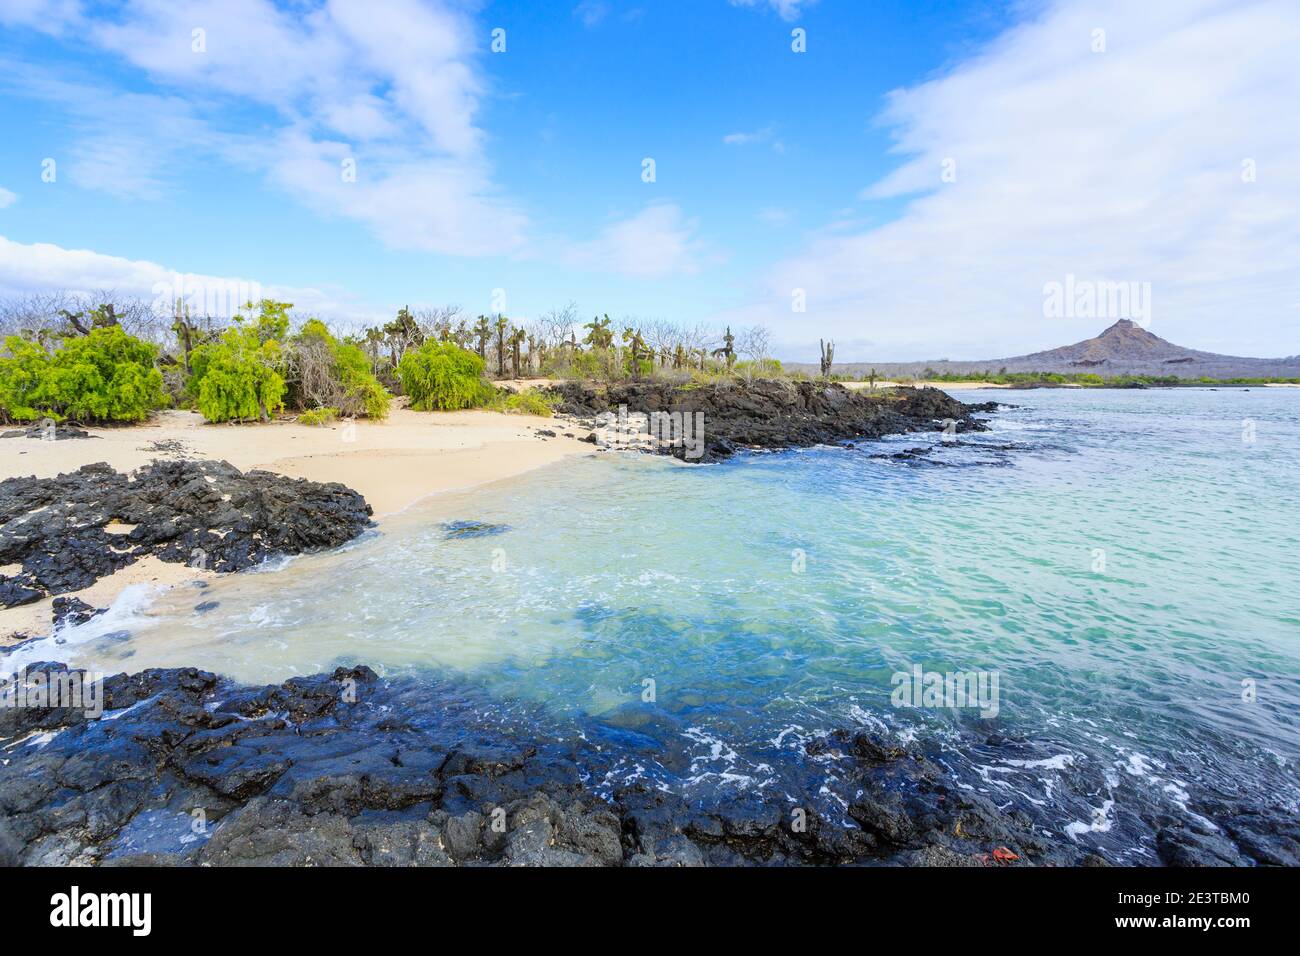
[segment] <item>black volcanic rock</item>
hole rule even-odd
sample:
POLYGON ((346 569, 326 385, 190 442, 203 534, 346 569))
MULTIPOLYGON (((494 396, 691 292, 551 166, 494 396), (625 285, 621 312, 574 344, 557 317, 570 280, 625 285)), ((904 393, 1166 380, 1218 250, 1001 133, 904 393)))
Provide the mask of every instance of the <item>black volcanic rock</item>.
POLYGON ((51 479, 13 478, 0 482, 0 565, 22 565, 20 573, 0 578, 0 605, 11 606, 81 589, 147 555, 222 572, 246 569, 270 557, 339 546, 370 525, 371 508, 359 494, 337 483, 323 484, 255 470, 244 474, 228 463, 207 461, 158 461, 127 476, 100 462, 51 479), (115 521, 131 528, 121 534, 108 530, 115 521))
POLYGON ((786 800, 744 793, 706 811, 671 793, 637 784, 614 792, 607 802, 590 791, 582 758, 562 744, 517 740, 485 725, 476 708, 447 709, 429 684, 415 678, 384 680, 359 666, 261 688, 244 687, 192 668, 117 675, 103 681, 103 700, 114 719, 92 719, 75 710, 10 708, 0 711, 0 739, 20 739, 41 730, 45 738, 9 747, 0 770, 0 864, 40 865, 166 863, 201 865, 712 865, 968 862, 1006 846, 1026 863, 1076 864, 1082 854, 1067 841, 1049 847, 1017 818, 947 786, 942 770, 925 758, 858 735, 834 735, 856 770, 850 826, 814 813, 793 814, 786 800))
POLYGON ((72 425, 58 424, 48 429, 39 424, 20 429, 11 430, 0 433, 0 438, 23 438, 41 440, 53 440, 58 441, 74 439, 93 439, 99 437, 90 434, 83 429, 72 425))
MULTIPOLYGON (((429 680, 413 677, 382 679, 364 666, 262 687, 243 686, 195 668, 152 670, 104 679, 102 703, 113 719, 96 719, 71 708, 0 707, 0 738, 7 758, 0 765, 0 865, 139 864, 238 865, 415 865, 664 866, 876 863, 890 865, 1096 865, 1104 862, 1080 845, 953 783, 947 770, 928 755, 861 732, 835 731, 806 744, 809 759, 835 762, 852 797, 842 814, 818 815, 811 794, 741 791, 706 809, 670 791, 636 782, 602 798, 591 791, 593 753, 554 741, 524 739, 429 680)), ((1163 822, 1155 838, 1160 860, 1170 865, 1297 865, 1300 827, 1284 809, 1200 806, 1220 829, 1163 822)), ((41 664, 28 669, 71 676, 64 664, 41 664)))
POLYGON ((582 418, 617 412, 622 405, 630 415, 658 412, 704 413, 704 455, 698 459, 687 458, 681 445, 659 449, 687 461, 711 461, 730 456, 740 449, 776 449, 836 443, 859 438, 876 438, 891 434, 942 429, 949 420, 956 431, 980 431, 987 426, 972 417, 973 409, 935 388, 901 388, 869 393, 848 389, 837 383, 761 379, 750 381, 739 380, 688 388, 663 382, 636 382, 616 384, 603 388, 577 382, 565 382, 551 389, 560 399, 559 411, 582 418))
POLYGON ((56 627, 67 624, 78 625, 82 624, 96 616, 105 613, 106 609, 98 609, 75 597, 56 597, 52 603, 52 622, 56 627))

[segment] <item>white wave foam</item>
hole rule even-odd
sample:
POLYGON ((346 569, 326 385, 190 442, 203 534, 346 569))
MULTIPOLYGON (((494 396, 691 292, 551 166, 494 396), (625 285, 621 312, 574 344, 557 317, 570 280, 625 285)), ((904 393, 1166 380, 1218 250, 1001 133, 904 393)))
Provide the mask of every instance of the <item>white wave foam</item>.
POLYGON ((106 611, 80 624, 65 624, 55 629, 49 636, 23 643, 0 658, 0 673, 7 675, 23 671, 33 664, 44 661, 67 663, 72 659, 77 648, 107 635, 123 631, 132 631, 156 625, 156 621, 146 613, 162 592, 161 588, 148 584, 134 584, 125 587, 106 611))
POLYGON ((1064 831, 1071 839, 1076 841, 1079 836, 1088 833, 1102 833, 1109 832, 1113 824, 1110 813, 1114 806, 1114 800, 1105 800, 1101 807, 1092 809, 1092 821, 1088 823, 1077 821, 1072 822, 1066 826, 1064 831))

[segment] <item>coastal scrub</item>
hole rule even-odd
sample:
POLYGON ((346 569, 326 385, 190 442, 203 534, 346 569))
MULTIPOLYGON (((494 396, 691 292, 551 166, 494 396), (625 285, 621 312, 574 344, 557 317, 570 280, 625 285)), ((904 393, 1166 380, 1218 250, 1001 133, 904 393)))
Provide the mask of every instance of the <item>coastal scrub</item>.
POLYGON ((152 411, 166 405, 161 372, 155 367, 156 347, 124 332, 118 325, 93 329, 88 335, 65 339, 60 349, 50 352, 41 344, 19 336, 9 336, 5 341, 5 354, 0 355, 0 417, 8 421, 30 421, 45 418, 91 422, 129 422, 145 420, 152 411))
POLYGON ((477 355, 448 342, 427 342, 418 348, 407 351, 400 360, 398 374, 404 391, 410 398, 412 408, 420 411, 465 409, 480 406, 491 400, 493 395, 491 387, 484 378, 485 361, 477 355))

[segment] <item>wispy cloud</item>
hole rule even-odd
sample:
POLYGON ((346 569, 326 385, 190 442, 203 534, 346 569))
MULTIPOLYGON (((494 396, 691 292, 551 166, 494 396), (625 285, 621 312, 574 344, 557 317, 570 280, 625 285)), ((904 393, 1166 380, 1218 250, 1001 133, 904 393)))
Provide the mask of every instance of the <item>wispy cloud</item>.
POLYGON ((723 136, 722 141, 726 146, 747 146, 770 143, 772 151, 784 154, 786 147, 782 140, 775 138, 775 126, 769 126, 750 132, 740 131, 723 136))
POLYGON ((745 7, 762 7, 769 8, 774 11, 782 18, 788 21, 793 21, 799 18, 802 12, 801 8, 814 5, 818 0, 729 0, 732 6, 745 7))
POLYGON ((1043 318, 1043 285, 1066 275, 1152 283, 1153 330, 1180 343, 1227 351, 1250 348, 1253 341, 1300 351, 1295 313, 1300 286, 1300 126, 1278 120, 1292 113, 1300 94, 1294 51, 1300 43, 1300 7, 1284 0, 1227 5, 1211 0, 1148 2, 1062 0, 940 77, 893 94, 881 120, 895 132, 901 166, 863 191, 865 201, 911 197, 901 216, 880 226, 826 229, 801 254, 776 266, 766 290, 767 303, 745 311, 745 320, 768 320, 798 339, 834 334, 842 357, 987 358, 1057 344, 1098 331, 1097 320, 1057 321, 1043 318), (789 304, 793 288, 806 290, 808 312, 793 314, 789 304), (1105 52, 1093 52, 1097 29, 1105 29, 1105 52))
POLYGON ((388 244, 455 255, 509 252, 521 244, 525 217, 494 188, 476 116, 483 89, 473 63, 480 37, 468 15, 452 0, 379 0, 363 5, 335 0, 318 5, 281 7, 267 0, 137 0, 111 17, 73 2, 49 3, 25 0, 0 6, 0 22, 87 41, 145 72, 163 91, 157 95, 87 89, 79 100, 67 81, 46 79, 47 95, 62 96, 83 136, 70 169, 78 184, 140 199, 159 194, 178 151, 234 152, 313 208, 364 222, 388 244), (270 110, 280 124, 254 142, 234 129, 221 109, 208 115, 184 105, 191 98, 270 110), (355 178, 345 168, 345 160, 355 160, 355 178))
MULTIPOLYGON (((104 290, 152 301, 157 297, 168 303, 179 271, 148 260, 133 260, 82 249, 70 249, 48 243, 19 243, 0 236, 0 295, 45 292, 67 292, 91 294, 104 290)), ((184 288, 248 286, 260 285, 263 295, 292 303, 303 313, 357 322, 377 320, 391 315, 390 311, 363 303, 338 290, 285 286, 269 281, 270 277, 238 277, 183 273, 184 288)))
POLYGON ((5 188, 0 187, 0 209, 7 208, 19 199, 17 194, 5 188))
POLYGON ((569 266, 592 271, 601 271, 638 279, 654 279, 677 275, 692 275, 699 271, 706 254, 704 244, 697 236, 698 222, 686 217, 676 204, 659 203, 648 206, 637 214, 607 225, 594 241, 569 245, 564 256, 569 266))
POLYGON ((593 28, 606 18, 609 11, 608 5, 600 0, 583 0, 574 8, 573 15, 581 20, 584 26, 588 28, 593 28))
POLYGON ((769 141, 773 134, 773 127, 769 126, 752 132, 736 132, 725 135, 722 140, 724 144, 738 146, 750 145, 769 141))

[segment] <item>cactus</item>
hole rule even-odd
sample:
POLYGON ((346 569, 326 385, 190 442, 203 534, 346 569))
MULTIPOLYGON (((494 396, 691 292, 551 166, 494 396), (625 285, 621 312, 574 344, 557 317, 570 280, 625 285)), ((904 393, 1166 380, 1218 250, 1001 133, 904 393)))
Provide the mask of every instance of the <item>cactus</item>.
POLYGON ((819 339, 821 354, 820 364, 822 378, 829 378, 833 364, 834 352, 834 341, 824 341, 819 339))

